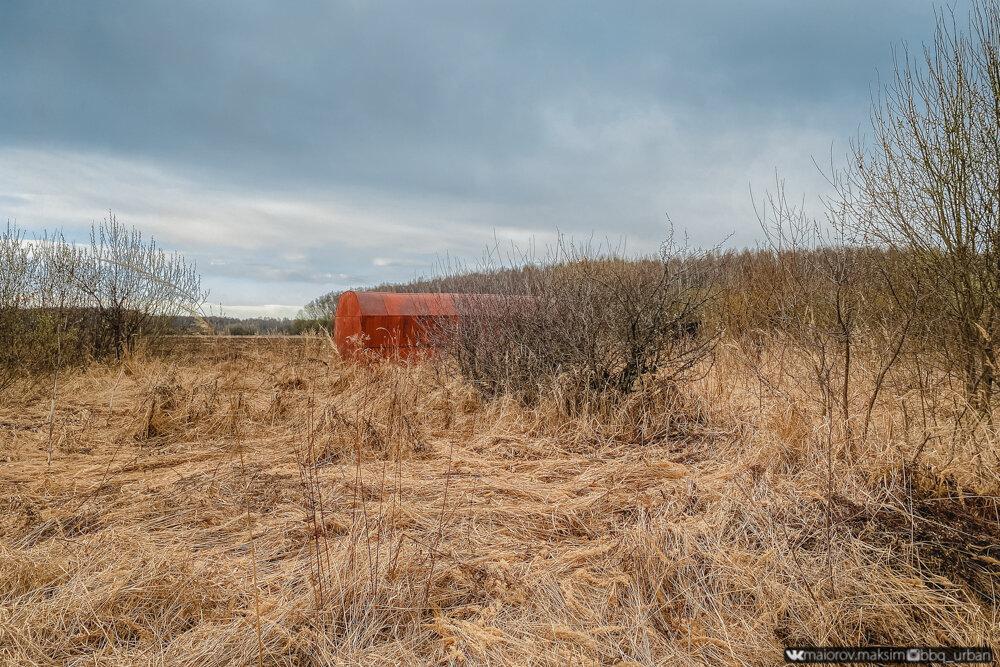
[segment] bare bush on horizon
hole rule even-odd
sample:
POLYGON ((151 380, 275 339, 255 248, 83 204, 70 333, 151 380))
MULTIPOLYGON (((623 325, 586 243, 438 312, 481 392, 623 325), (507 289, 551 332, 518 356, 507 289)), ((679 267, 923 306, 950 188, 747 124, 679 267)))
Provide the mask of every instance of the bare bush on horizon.
POLYGON ((154 339, 167 331, 174 315, 196 313, 207 296, 196 268, 179 254, 162 250, 156 241, 121 223, 112 214, 103 222, 92 226, 88 244, 69 243, 61 232, 45 232, 38 238, 29 239, 21 229, 9 221, 0 239, 0 347, 4 351, 0 366, 0 389, 15 380, 44 375, 64 364, 78 365, 92 359, 119 359, 134 348, 139 338, 154 339))

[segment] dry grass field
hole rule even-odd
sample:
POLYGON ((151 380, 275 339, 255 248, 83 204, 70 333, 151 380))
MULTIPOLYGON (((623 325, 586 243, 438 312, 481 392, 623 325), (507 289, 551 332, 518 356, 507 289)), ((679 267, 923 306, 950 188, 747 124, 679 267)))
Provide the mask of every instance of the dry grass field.
POLYGON ((705 377, 680 388, 652 385, 616 405, 568 416, 555 395, 531 408, 504 398, 485 401, 443 365, 345 364, 324 339, 207 339, 72 372, 61 380, 50 420, 51 386, 15 390, 0 407, 0 663, 7 665, 645 664, 780 665, 787 644, 995 644, 1000 633, 1000 468, 995 427, 949 430, 947 389, 920 396, 897 392, 890 381, 874 413, 869 436, 846 448, 805 387, 785 379, 800 357, 766 349, 756 357, 725 341, 705 377))

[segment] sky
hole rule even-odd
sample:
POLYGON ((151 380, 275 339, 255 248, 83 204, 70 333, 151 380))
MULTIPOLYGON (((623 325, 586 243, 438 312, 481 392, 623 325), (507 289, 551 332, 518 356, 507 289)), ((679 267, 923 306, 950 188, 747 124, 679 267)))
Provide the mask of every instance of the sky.
POLYGON ((935 6, 930 0, 566 2, 477 2, 273 1, 2 0, 0 15, 0 216, 33 233, 59 228, 78 238, 109 213, 196 261, 215 311, 238 316, 290 316, 309 300, 329 291, 431 275, 447 262, 474 264, 491 243, 545 246, 558 234, 612 241, 637 254, 656 249, 671 222, 694 246, 742 248, 761 238, 750 195, 774 185, 776 174, 808 199, 825 189, 816 165, 844 160, 852 137, 864 136, 873 92, 892 69, 893 48, 928 40, 935 6))

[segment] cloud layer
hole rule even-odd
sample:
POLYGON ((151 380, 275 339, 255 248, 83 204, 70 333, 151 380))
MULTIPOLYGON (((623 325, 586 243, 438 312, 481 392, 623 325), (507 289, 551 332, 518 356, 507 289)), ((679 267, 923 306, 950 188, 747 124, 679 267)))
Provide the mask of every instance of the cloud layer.
POLYGON ((492 238, 546 242, 556 231, 627 239, 636 251, 653 247, 663 232, 667 214, 699 244, 752 244, 757 234, 747 192, 749 182, 764 188, 777 168, 805 193, 822 187, 810 161, 843 152, 848 138, 864 126, 871 87, 891 65, 891 47, 904 39, 918 44, 931 28, 932 4, 920 1, 707 3, 703 2, 555 3, 183 2, 54 2, 13 0, 0 7, 0 74, 5 94, 0 109, 0 214, 32 229, 62 225, 72 234, 112 209, 123 219, 196 258, 216 301, 232 306, 298 305, 329 289, 428 274, 442 257, 474 258, 492 238))

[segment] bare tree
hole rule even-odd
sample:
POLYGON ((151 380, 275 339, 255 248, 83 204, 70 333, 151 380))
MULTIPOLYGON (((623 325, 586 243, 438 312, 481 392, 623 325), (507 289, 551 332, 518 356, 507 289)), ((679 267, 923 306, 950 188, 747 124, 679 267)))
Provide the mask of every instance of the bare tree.
POLYGON ((934 287, 938 292, 939 318, 927 331, 944 333, 940 338, 945 350, 960 359, 967 393, 973 405, 986 412, 994 396, 1000 326, 1000 1, 979 0, 971 8, 968 31, 962 31, 952 13, 939 13, 933 40, 918 58, 905 51, 897 60, 894 75, 872 112, 873 140, 855 144, 853 167, 837 181, 841 202, 848 205, 864 237, 886 248, 905 253, 911 281, 934 287))
POLYGON ((92 227, 84 268, 77 273, 73 281, 89 298, 99 318, 100 326, 95 342, 95 354, 109 353, 120 359, 123 352, 131 348, 140 334, 151 335, 161 333, 171 317, 189 310, 191 306, 203 303, 207 295, 202 289, 198 271, 179 254, 163 251, 153 238, 146 240, 138 230, 121 224, 113 214, 102 223, 92 227))
POLYGON ((37 285, 38 270, 35 258, 31 252, 22 230, 9 221, 0 240, 0 390, 16 380, 21 367, 27 329, 22 313, 29 305, 30 297, 37 285))
POLYGON ((92 228, 89 246, 70 243, 57 231, 31 240, 14 224, 8 223, 0 239, 0 390, 17 379, 50 377, 55 395, 60 370, 64 365, 107 356, 119 357, 134 344, 138 336, 154 336, 164 332, 175 314, 196 312, 205 297, 196 268, 178 254, 162 251, 153 239, 145 240, 137 230, 123 226, 113 216, 92 228))

